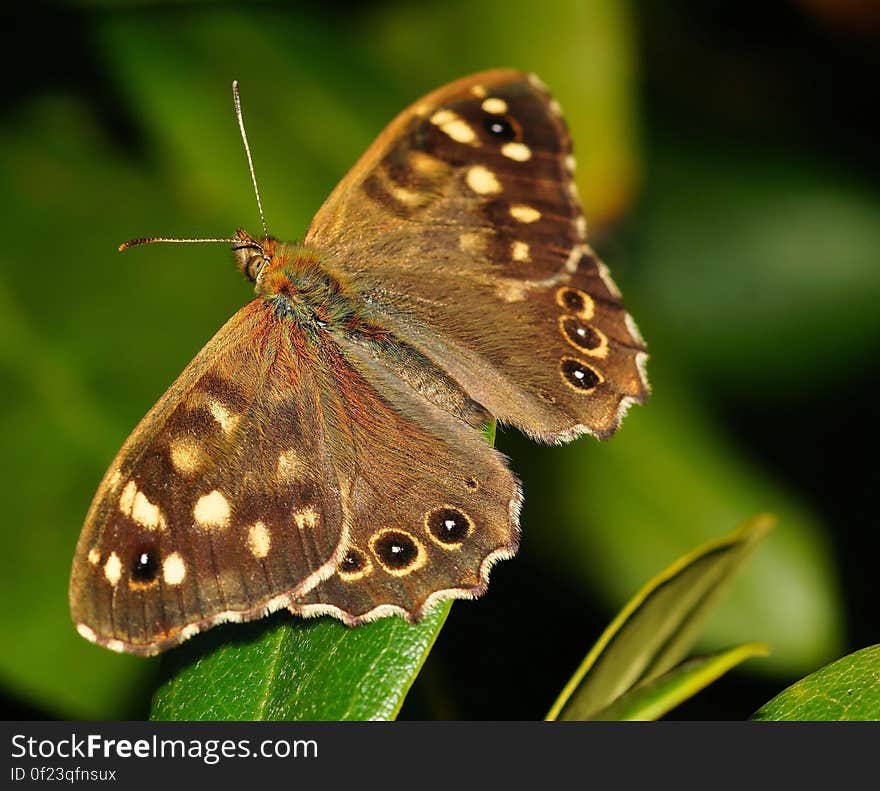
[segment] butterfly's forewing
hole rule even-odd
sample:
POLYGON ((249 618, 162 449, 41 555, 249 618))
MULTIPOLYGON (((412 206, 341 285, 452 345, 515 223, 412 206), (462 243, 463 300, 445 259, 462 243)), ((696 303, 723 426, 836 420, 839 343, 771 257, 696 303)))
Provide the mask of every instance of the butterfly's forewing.
POLYGON ((643 401, 647 394, 644 344, 606 269, 585 243, 585 226, 574 183, 570 139, 557 104, 535 77, 512 71, 491 71, 455 82, 425 97, 395 119, 326 201, 309 229, 306 240, 332 253, 342 273, 365 298, 377 321, 403 337, 452 375, 474 399, 498 418, 544 440, 561 442, 586 431, 604 437, 613 432, 630 403, 643 401))
POLYGON ((345 544, 345 526, 336 470, 330 462, 320 402, 327 383, 321 379, 312 351, 291 325, 278 319, 269 303, 257 299, 238 312, 204 348, 130 436, 109 469, 95 497, 80 538, 72 570, 70 600, 74 620, 83 636, 117 650, 148 654, 162 650, 217 622, 255 618, 284 605, 334 571, 345 544))

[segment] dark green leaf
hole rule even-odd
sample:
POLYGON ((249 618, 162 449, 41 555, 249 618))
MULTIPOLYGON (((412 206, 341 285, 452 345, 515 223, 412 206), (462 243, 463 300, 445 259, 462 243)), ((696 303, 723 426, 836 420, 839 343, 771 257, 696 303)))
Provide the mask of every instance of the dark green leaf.
POLYGON ((158 720, 357 720, 393 719, 445 620, 451 605, 447 601, 434 609, 415 627, 394 616, 352 629, 329 617, 303 621, 281 613, 264 622, 223 627, 174 651, 163 664, 166 677, 155 693, 151 718, 158 720))
POLYGON ((561 693, 548 715, 548 719, 589 719, 635 686, 656 679, 680 662, 695 640, 702 622, 723 590, 748 556, 774 524, 772 516, 758 516, 727 537, 707 544, 680 559, 647 583, 630 601, 601 636, 561 693))
POLYGON ((691 658, 655 679, 638 685, 590 717, 594 721, 653 721, 659 719, 671 710, 699 692, 737 665, 750 658, 766 656, 770 651, 765 645, 751 643, 708 655, 691 658))
POLYGON ((753 720, 794 721, 880 721, 880 644, 857 651, 830 664, 792 685, 774 698, 753 715, 753 720))

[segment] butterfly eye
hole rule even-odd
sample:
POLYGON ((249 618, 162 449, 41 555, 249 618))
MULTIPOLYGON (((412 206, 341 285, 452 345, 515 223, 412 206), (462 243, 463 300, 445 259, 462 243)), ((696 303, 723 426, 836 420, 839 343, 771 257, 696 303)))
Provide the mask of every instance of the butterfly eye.
POLYGON ((265 265, 269 263, 269 259, 262 248, 255 243, 240 246, 233 249, 236 266, 249 281, 255 282, 265 265))
POLYGON ((254 255, 249 258, 246 267, 246 276, 252 281, 256 281, 261 271, 267 262, 266 258, 261 255, 254 255))
POLYGON ((517 135, 515 128, 506 118, 493 116, 486 119, 485 126, 487 132, 497 139, 505 141, 510 141, 515 139, 517 135))

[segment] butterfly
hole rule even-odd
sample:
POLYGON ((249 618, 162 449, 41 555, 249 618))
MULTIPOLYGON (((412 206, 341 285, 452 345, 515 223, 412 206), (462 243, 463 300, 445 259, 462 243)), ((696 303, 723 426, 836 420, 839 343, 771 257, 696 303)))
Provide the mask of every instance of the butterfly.
MULTIPOLYGON (((563 443, 585 433, 604 439, 615 431, 629 406, 648 397, 645 344, 605 266, 586 243, 569 135, 558 104, 537 77, 514 70, 493 70, 466 77, 430 93, 405 110, 383 131, 322 205, 301 243, 280 241, 265 231, 259 238, 239 229, 231 240, 237 265, 257 293, 206 345, 128 437, 99 485, 78 542, 69 585, 72 617, 82 637, 113 650, 148 655, 163 651, 220 622, 252 620, 283 608, 301 616, 331 615, 352 626, 394 613, 415 622, 439 599, 479 597, 487 588, 490 566, 518 551, 521 489, 504 456, 487 444, 482 429, 498 420, 541 442, 563 443)), ((262 217, 253 166, 234 84, 235 106, 262 217)))

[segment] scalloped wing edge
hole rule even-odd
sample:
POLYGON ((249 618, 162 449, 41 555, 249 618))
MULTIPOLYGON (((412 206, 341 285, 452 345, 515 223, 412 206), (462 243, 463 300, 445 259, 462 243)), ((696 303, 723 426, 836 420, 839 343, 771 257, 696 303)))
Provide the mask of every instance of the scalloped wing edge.
POLYGON ((520 516, 523 499, 521 484, 515 481, 515 493, 507 505, 512 539, 508 545, 495 550, 485 557, 480 565, 480 582, 475 586, 464 588, 450 588, 434 592, 412 613, 399 605, 382 604, 363 614, 356 616, 334 605, 315 604, 297 605, 295 600, 335 573, 337 567, 348 548, 348 525, 345 519, 342 539, 330 559, 294 589, 275 596, 247 610, 228 610, 185 626, 174 636, 146 645, 131 644, 118 639, 100 638, 87 624, 76 623, 76 630, 85 640, 115 652, 147 657, 155 655, 177 646, 214 626, 226 623, 240 623, 259 620, 275 612, 286 609, 293 615, 308 618, 329 615, 352 627, 397 614, 411 624, 417 623, 440 602, 452 599, 475 599, 483 595, 488 588, 490 571, 497 562, 514 557, 519 548, 520 538, 520 516))

